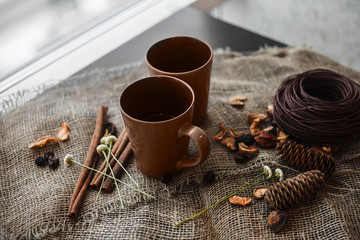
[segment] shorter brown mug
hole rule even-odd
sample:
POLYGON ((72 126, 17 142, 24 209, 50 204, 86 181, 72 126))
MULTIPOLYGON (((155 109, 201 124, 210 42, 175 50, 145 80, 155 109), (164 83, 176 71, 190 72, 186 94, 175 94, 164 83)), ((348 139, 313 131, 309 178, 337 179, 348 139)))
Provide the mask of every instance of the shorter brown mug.
POLYGON ((204 161, 208 156, 210 151, 210 142, 208 137, 204 131, 196 126, 192 125, 194 106, 194 93, 191 87, 186 83, 174 77, 166 76, 154 76, 139 80, 129 85, 122 93, 120 97, 120 104, 121 112, 134 154, 137 167, 143 174, 149 177, 158 177, 168 174, 174 174, 183 168, 190 167, 197 165, 204 161), (188 152, 190 137, 197 143, 199 150, 199 157, 188 156, 188 152))

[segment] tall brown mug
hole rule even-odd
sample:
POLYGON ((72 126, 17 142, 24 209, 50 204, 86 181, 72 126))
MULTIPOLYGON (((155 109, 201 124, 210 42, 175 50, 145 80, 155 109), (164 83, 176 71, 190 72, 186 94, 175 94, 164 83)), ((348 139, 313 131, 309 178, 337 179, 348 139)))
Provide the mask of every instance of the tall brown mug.
POLYGON ((120 97, 120 104, 121 112, 134 154, 137 167, 143 174, 149 177, 158 177, 168 174, 174 174, 183 168, 195 166, 201 163, 208 157, 210 150, 210 142, 205 132, 199 127, 192 125, 195 97, 192 88, 185 82, 174 77, 157 75, 139 80, 129 85, 122 93, 120 97), (191 137, 197 143, 199 150, 199 157, 188 156, 189 141, 191 137))
POLYGON ((210 79, 213 55, 212 48, 206 43, 198 39, 186 36, 176 36, 159 41, 150 47, 147 52, 145 58, 148 70, 151 76, 158 75, 164 75, 176 77, 184 81, 190 85, 194 91, 195 95, 194 124, 199 125, 205 118, 207 113, 210 79))

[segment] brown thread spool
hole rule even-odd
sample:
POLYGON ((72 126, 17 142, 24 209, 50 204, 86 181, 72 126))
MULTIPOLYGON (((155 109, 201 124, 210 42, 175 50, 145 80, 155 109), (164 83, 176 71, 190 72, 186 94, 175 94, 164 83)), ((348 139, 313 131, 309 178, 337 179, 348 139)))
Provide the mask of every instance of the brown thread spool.
POLYGON ((273 105, 273 117, 274 121, 280 129, 296 139, 300 142, 317 145, 328 143, 337 143, 350 140, 360 133, 360 88, 358 84, 346 77, 342 75, 326 69, 315 69, 288 78, 281 83, 275 95, 273 105))
POLYGON ((317 169, 324 173, 326 178, 329 178, 333 173, 335 169, 335 162, 333 158, 332 154, 316 146, 314 147, 305 147, 304 145, 300 144, 288 139, 279 142, 276 148, 283 159, 290 165, 296 169, 300 171, 304 171, 313 170, 317 169))
POLYGON ((265 195, 265 199, 272 208, 279 209, 287 209, 299 204, 302 202, 307 201, 310 197, 316 193, 321 189, 325 182, 324 178, 324 174, 318 170, 312 170, 300 174, 292 178, 287 179, 270 186, 268 191, 266 191, 265 195))

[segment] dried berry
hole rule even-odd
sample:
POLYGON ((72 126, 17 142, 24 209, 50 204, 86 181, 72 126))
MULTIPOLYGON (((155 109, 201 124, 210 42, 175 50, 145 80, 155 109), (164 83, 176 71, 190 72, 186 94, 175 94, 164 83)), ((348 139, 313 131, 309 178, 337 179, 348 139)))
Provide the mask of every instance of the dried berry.
POLYGON ((250 146, 248 145, 253 145, 255 142, 254 136, 253 135, 249 133, 250 134, 244 134, 240 136, 235 138, 236 142, 236 145, 238 145, 238 143, 242 142, 247 145, 250 146))
POLYGON ((161 181, 162 183, 167 184, 171 182, 172 180, 172 176, 170 174, 166 174, 162 177, 161 181))
POLYGON ((49 168, 54 169, 56 169, 59 165, 59 158, 56 158, 52 156, 49 156, 48 160, 49 168))
POLYGON ((256 199, 260 199, 263 198, 266 192, 267 190, 268 192, 268 188, 265 186, 259 186, 255 188, 253 192, 253 194, 256 199))
POLYGON ((277 138, 272 135, 273 134, 265 133, 261 133, 253 138, 255 139, 255 140, 260 147, 269 147, 274 146, 277 142, 277 138))
POLYGON ((203 182, 206 184, 212 184, 215 180, 216 176, 214 172, 212 171, 208 171, 208 173, 207 171, 203 177, 203 182))
POLYGON ((54 157, 54 153, 52 152, 46 152, 45 154, 44 152, 44 157, 47 162, 49 159, 49 157, 54 157))
POLYGON ((240 153, 241 152, 237 152, 236 154, 235 152, 234 158, 235 162, 239 163, 243 163, 247 162, 250 158, 249 157, 245 155, 240 153))
POLYGON ((275 210, 277 211, 272 211, 269 215, 267 220, 270 227, 276 232, 280 231, 285 225, 287 222, 289 218, 288 212, 285 210, 275 210))
POLYGON ((237 205, 245 206, 251 203, 252 199, 247 197, 243 197, 235 196, 235 195, 229 198, 229 200, 230 203, 237 205))
POLYGON ((45 166, 47 164, 47 160, 45 158, 41 157, 37 157, 35 161, 35 164, 39 166, 45 166))

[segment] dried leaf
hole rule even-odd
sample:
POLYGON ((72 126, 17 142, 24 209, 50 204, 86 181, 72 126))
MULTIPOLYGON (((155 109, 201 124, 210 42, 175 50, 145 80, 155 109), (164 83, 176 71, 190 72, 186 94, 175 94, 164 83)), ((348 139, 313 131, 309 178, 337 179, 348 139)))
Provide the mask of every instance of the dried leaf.
POLYGON ((233 204, 244 206, 245 206, 251 203, 252 199, 247 197, 246 197, 233 196, 229 198, 229 202, 233 204))
POLYGON ((28 145, 28 149, 29 147, 30 149, 36 147, 43 147, 45 144, 50 143, 58 143, 58 139, 52 136, 46 136, 39 138, 39 139, 32 143, 28 145))
POLYGON ((57 135, 59 139, 59 140, 64 141, 68 139, 69 137, 69 128, 68 124, 64 123, 63 123, 60 128, 57 135))
POLYGON ((213 136, 213 139, 216 140, 220 140, 226 135, 227 131, 223 123, 220 122, 219 125, 221 129, 220 133, 216 134, 218 135, 213 136))

